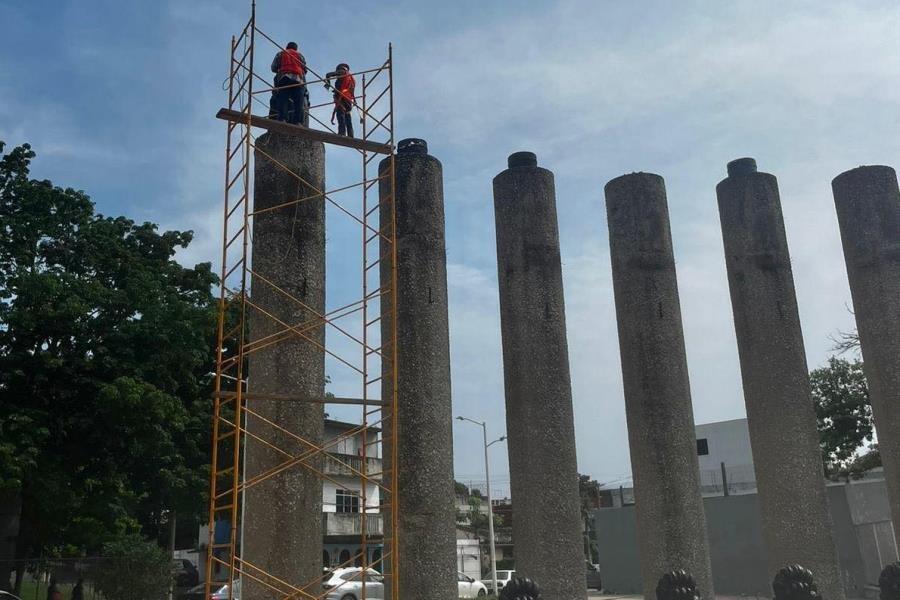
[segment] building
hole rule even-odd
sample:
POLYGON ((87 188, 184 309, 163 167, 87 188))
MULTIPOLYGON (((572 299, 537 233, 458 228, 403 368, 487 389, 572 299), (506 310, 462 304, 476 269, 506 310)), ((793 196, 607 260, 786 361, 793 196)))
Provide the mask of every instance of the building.
POLYGON ((747 418, 696 425, 695 432, 701 484, 703 495, 717 495, 723 493, 723 475, 730 493, 749 493, 756 490, 755 474, 747 418))
POLYGON ((360 538, 364 521, 369 539, 378 538, 378 544, 367 544, 368 563, 373 563, 381 559, 382 554, 383 518, 380 512, 381 495, 377 483, 372 482, 363 487, 359 473, 363 472, 363 456, 365 452, 365 473, 370 474, 381 474, 382 464, 379 428, 369 427, 364 434, 350 435, 360 425, 334 420, 326 419, 324 433, 326 445, 334 443, 329 447, 322 470, 327 477, 323 482, 323 518, 324 524, 323 563, 327 568, 350 564, 359 565, 362 561, 360 538))
MULTIPOLYGON (((695 430, 701 487, 701 493, 705 498, 724 495, 726 487, 729 494, 740 494, 755 493, 756 487, 755 474, 747 418, 695 425, 695 430)), ((600 489, 600 508, 609 508, 633 505, 635 501, 633 488, 630 484, 600 489)))
MULTIPOLYGON (((364 521, 368 535, 367 554, 370 565, 380 560, 383 553, 383 517, 380 511, 381 495, 377 483, 373 482, 363 487, 359 473, 363 472, 363 460, 365 460, 365 472, 375 479, 380 479, 382 464, 380 429, 368 426, 364 436, 360 433, 351 433, 360 428, 358 424, 326 419, 324 423, 324 437, 327 450, 322 469, 325 476, 322 483, 323 505, 323 566, 332 568, 342 565, 359 565, 362 561, 360 539, 364 521)), ((201 576, 205 576, 206 547, 208 541, 208 526, 202 525, 199 534, 199 559, 201 576)), ((223 520, 216 523, 216 543, 228 542, 230 522, 223 520)), ((222 566, 216 563, 214 572, 218 576, 222 566)))
MULTIPOLYGON (((458 570, 478 579, 485 579, 490 574, 490 555, 487 519, 488 510, 486 498, 480 495, 458 496, 456 500, 457 512, 457 542, 458 570), (478 527, 472 527, 471 518, 472 513, 479 514, 478 527)), ((495 553, 498 569, 512 569, 514 564, 512 533, 512 501, 508 498, 492 499, 492 505, 494 520, 495 553)))
POLYGON ((467 529, 458 527, 456 531, 457 539, 457 570, 475 579, 482 579, 483 573, 483 569, 481 543, 474 533, 467 529))

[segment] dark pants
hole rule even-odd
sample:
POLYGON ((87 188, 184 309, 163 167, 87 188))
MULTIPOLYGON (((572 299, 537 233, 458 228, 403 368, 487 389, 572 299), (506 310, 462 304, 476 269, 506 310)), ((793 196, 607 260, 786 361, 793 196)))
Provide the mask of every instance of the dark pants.
POLYGON ((336 115, 339 135, 344 135, 350 137, 354 137, 352 118, 349 110, 345 112, 339 108, 336 111, 336 115))
POLYGON ((293 124, 299 124, 304 122, 304 109, 305 85, 297 85, 297 82, 287 77, 281 77, 277 85, 278 89, 276 95, 275 102, 279 120, 286 121, 293 124))

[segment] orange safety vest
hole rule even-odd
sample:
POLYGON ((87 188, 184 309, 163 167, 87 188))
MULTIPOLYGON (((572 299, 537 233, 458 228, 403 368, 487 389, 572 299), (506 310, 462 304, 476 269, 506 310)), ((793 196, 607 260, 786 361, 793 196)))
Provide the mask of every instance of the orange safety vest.
POLYGON ((302 76, 305 75, 305 69, 298 51, 291 49, 286 49, 281 52, 278 73, 288 73, 302 76))
POLYGON ((352 108, 355 97, 355 80, 350 73, 337 79, 335 89, 334 100, 336 108, 346 111, 348 111, 352 108))

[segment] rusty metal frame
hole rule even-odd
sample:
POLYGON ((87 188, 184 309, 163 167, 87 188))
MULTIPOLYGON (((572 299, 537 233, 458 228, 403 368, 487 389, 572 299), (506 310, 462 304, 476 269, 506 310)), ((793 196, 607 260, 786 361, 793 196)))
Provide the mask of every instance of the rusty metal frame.
MULTIPOLYGON (((241 557, 240 530, 253 516, 243 514, 243 491, 293 469, 307 469, 323 481, 335 481, 311 459, 324 456, 360 480, 360 545, 362 569, 380 569, 391 592, 389 600, 399 600, 397 531, 399 518, 397 452, 397 423, 397 371, 395 162, 393 152, 388 153, 387 168, 379 172, 370 165, 378 153, 358 148, 362 180, 330 190, 320 190, 270 156, 272 163, 314 191, 312 195, 257 211, 251 206, 253 190, 252 161, 257 149, 251 121, 254 102, 267 106, 258 96, 273 90, 270 83, 254 69, 256 45, 263 40, 283 49, 257 26, 255 1, 251 1, 251 14, 239 33, 231 38, 226 108, 240 113, 240 119, 226 122, 222 248, 218 313, 209 506, 208 560, 206 566, 206 598, 214 585, 229 584, 241 577, 258 582, 277 598, 287 600, 321 600, 328 592, 320 592, 321 578, 304 582, 285 581, 241 557), (359 300, 320 313, 251 268, 252 220, 260 213, 322 198, 360 229, 361 280, 359 300), (360 379, 360 398, 312 398, 295 395, 254 394, 246 382, 247 361, 256 352, 298 338, 337 360, 360 379), (254 411, 253 399, 361 406, 360 423, 332 440, 315 443, 254 411), (250 278, 312 314, 303 323, 287 323, 251 301, 250 278), (243 468, 244 445, 249 439, 277 453, 282 461, 249 478, 243 468), (320 328, 332 328, 359 350, 359 357, 347 357, 314 340, 311 333, 320 328), (356 436, 364 438, 358 468, 328 451, 340 442, 356 436), (247 323, 251 310, 278 325, 275 332, 255 338, 247 323), (367 458, 373 445, 381 445, 382 460, 390 459, 390 467, 370 473, 367 458), (384 529, 381 541, 367 531, 372 509, 383 517, 384 529), (225 519, 230 522, 228 542, 216 543, 216 524, 225 519), (392 397, 383 398, 370 387, 391 377, 392 397), (372 286, 368 279, 389 259, 389 277, 378 276, 378 286, 372 286), (356 196, 355 209, 333 198, 340 191, 356 196), (381 558, 369 562, 368 549, 379 540, 383 544, 381 558), (382 500, 375 506, 368 506, 369 486, 374 484, 382 500), (213 565, 225 567, 225 581, 215 581, 213 565), (383 318, 390 320, 390 330, 385 337, 380 332, 383 318), (379 194, 376 184, 388 187, 383 201, 379 194), (268 432, 277 432, 280 443, 266 438, 268 432), (344 324, 351 314, 359 318, 358 324, 344 324), (368 432, 376 432, 375 442, 369 442, 368 432), (248 419, 257 425, 248 432, 248 419)), ((361 93, 354 102, 361 121, 362 139, 394 148, 393 48, 389 44, 387 59, 377 66, 353 72, 362 78, 361 93), (369 89, 377 78, 382 84, 373 91, 369 89)), ((331 133, 335 132, 312 112, 333 106, 324 103, 310 106, 310 118, 331 133)), ((306 84, 326 81, 310 67, 309 73, 318 78, 306 84)), ((362 600, 368 596, 363 578, 362 600)), ((359 554, 340 566, 356 562, 359 554)))

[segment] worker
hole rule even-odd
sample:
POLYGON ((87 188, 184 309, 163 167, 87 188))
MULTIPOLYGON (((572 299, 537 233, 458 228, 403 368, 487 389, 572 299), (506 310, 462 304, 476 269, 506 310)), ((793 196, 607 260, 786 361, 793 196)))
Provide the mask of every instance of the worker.
POLYGON ((338 133, 343 136, 354 137, 351 113, 355 100, 355 81, 347 63, 340 63, 335 70, 326 74, 326 88, 331 87, 333 91, 334 108, 332 116, 332 124, 337 117, 338 133), (333 78, 335 82, 332 87, 330 82, 333 78))
POLYGON ((289 42, 284 50, 277 53, 272 62, 271 69, 275 75, 275 107, 278 119, 294 124, 304 123, 304 101, 306 94, 305 78, 306 70, 306 61, 303 55, 299 52, 296 42, 289 42))

